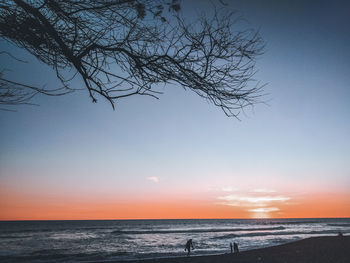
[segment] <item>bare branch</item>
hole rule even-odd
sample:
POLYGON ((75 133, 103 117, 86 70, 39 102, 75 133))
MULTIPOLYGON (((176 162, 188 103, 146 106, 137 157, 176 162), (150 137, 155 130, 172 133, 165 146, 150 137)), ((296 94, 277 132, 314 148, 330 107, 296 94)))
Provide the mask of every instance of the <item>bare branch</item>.
MULTIPOLYGON (((40 60, 53 68, 56 72, 57 77, 63 84, 60 95, 71 92, 70 82, 76 75, 81 78, 93 102, 100 96, 111 102, 112 108, 119 99, 135 95, 147 95, 158 99, 157 84, 177 84, 193 92, 222 109, 227 116, 237 116, 244 107, 260 102, 262 94, 262 86, 249 84, 254 80, 256 58, 263 53, 264 43, 257 31, 237 27, 236 13, 228 13, 222 10, 215 11, 212 18, 200 17, 189 25, 179 13, 181 6, 178 1, 167 2, 163 0, 150 1, 144 0, 101 0, 91 1, 69 0, 47 0, 43 1, 13 0, 0 5, 0 36, 21 48, 24 48, 40 60), (76 71, 72 78, 66 76, 67 69, 76 71)), ((48 91, 1 78, 1 86, 6 89, 9 104, 15 104, 14 95, 18 91, 18 103, 27 102, 36 94, 57 95, 57 90, 48 91), (28 93, 23 93, 25 88, 29 89, 28 93)), ((7 103, 3 96, 3 104, 7 103)))

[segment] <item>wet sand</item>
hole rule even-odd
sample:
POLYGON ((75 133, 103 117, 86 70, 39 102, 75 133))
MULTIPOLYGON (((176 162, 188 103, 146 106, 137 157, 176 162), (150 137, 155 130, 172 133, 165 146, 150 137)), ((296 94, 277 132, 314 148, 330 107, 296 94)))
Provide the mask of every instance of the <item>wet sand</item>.
POLYGON ((124 261, 130 263, 210 263, 274 263, 350 263, 350 236, 345 236, 341 237, 335 236, 331 236, 327 237, 314 237, 277 246, 240 252, 239 254, 227 254, 208 256, 198 256, 171 258, 154 259, 134 261, 124 261))

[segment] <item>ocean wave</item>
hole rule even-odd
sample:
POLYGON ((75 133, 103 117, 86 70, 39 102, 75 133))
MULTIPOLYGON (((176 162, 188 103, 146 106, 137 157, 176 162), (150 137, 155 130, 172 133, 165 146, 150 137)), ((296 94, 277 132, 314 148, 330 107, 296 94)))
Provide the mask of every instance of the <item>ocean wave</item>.
MULTIPOLYGON (((241 237, 250 237, 269 236, 277 236, 296 235, 313 235, 334 234, 338 234, 337 230, 321 230, 319 231, 286 231, 266 232, 247 233, 241 234, 231 234, 220 236, 214 237, 211 239, 227 239, 241 237)), ((349 232, 345 232, 345 234, 347 233, 349 232)))
POLYGON ((54 254, 54 255, 58 254, 57 255, 62 254, 62 252, 65 252, 69 250, 67 249, 40 249, 42 250, 37 250, 30 253, 31 256, 40 255, 50 255, 54 254))
POLYGON ((110 227, 80 227, 78 228, 41 228, 23 229, 19 229, 21 230, 15 229, 1 229, 0 232, 0 236, 1 234, 5 234, 12 233, 10 234, 25 233, 35 233, 58 232, 73 231, 71 230, 78 231, 86 231, 103 230, 110 229, 110 227))
POLYGON ((276 225, 274 224, 283 225, 294 225, 305 224, 309 224, 322 223, 322 221, 320 220, 313 220, 309 221, 285 221, 287 222, 279 221, 275 221, 277 222, 272 221, 265 223, 268 225, 276 225))
POLYGON ((21 239, 26 238, 30 238, 33 236, 25 235, 0 235, 0 239, 21 239))
POLYGON ((336 224, 338 223, 334 223, 332 224, 327 224, 328 226, 343 227, 350 227, 350 223, 340 223, 336 224))
POLYGON ((129 234, 162 234, 183 233, 203 233, 224 232, 231 232, 252 231, 262 231, 271 230, 269 231, 278 230, 284 230, 285 228, 281 226, 277 227, 273 227, 251 228, 229 228, 223 229, 219 228, 213 229, 190 229, 168 230, 116 230, 110 233, 118 235, 129 234))
POLYGON ((20 233, 31 233, 40 232, 38 233, 45 232, 55 231, 57 230, 49 229, 23 229, 19 230, 7 229, 2 229, 0 232, 0 234, 11 233, 15 234, 20 233))

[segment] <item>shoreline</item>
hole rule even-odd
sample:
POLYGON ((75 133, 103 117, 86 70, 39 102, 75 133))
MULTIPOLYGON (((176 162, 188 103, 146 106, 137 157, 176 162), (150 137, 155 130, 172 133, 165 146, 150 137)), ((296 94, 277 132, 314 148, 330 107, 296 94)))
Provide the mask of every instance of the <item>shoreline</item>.
POLYGON ((237 254, 226 253, 226 254, 198 256, 166 258, 142 259, 138 260, 116 261, 108 261, 106 262, 121 263, 180 263, 184 262, 191 263, 245 263, 299 263, 346 263, 350 262, 350 236, 323 236, 319 237, 312 237, 284 244, 280 245, 244 251, 237 254))

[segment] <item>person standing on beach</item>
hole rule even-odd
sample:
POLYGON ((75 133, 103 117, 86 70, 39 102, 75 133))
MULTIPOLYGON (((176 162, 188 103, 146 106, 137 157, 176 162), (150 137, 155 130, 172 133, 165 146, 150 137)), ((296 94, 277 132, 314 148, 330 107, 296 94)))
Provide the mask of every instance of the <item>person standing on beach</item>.
POLYGON ((233 243, 231 241, 230 244, 231 253, 233 253, 233 243))
POLYGON ((194 249, 193 242, 192 244, 192 239, 189 239, 186 244, 185 248, 185 252, 187 250, 188 251, 187 256, 191 255, 190 254, 190 250, 192 246, 192 249, 194 249))
POLYGON ((234 247, 234 253, 239 253, 238 245, 235 241, 233 245, 234 247))

